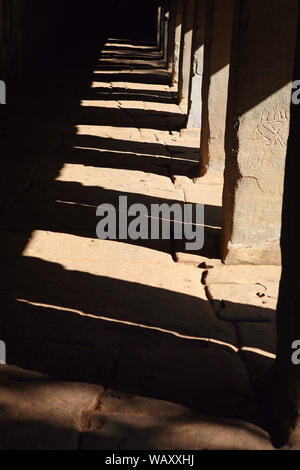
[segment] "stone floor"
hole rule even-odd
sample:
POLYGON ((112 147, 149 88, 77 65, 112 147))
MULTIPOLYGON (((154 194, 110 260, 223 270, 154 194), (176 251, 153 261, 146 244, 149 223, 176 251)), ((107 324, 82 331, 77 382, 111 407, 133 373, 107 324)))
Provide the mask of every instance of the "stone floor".
POLYGON ((0 338, 6 342, 8 366, 0 367, 0 449, 256 449, 271 448, 257 383, 274 363, 276 342, 274 323, 280 268, 275 266, 223 266, 218 251, 221 222, 222 179, 218 174, 194 182, 188 175, 198 159, 199 133, 191 130, 179 132, 185 118, 176 102, 176 91, 169 86, 170 78, 157 51, 135 46, 128 54, 124 43, 118 53, 114 50, 117 45, 109 41, 96 67, 75 68, 66 76, 45 79, 36 87, 25 120, 12 126, 5 138, 8 177, 2 188, 0 230, 2 314, 0 320, 0 338), (205 205, 205 244, 200 253, 186 252, 184 245, 176 240, 99 240, 96 236, 96 208, 102 203, 118 204, 119 196, 127 196, 129 203, 159 204, 175 202, 205 205), (18 130, 22 127, 27 159, 15 157, 25 153, 18 130))
POLYGON ((0 415, 0 450, 96 450, 176 450, 180 449, 191 450, 203 449, 212 450, 216 449, 267 450, 272 449, 267 433, 257 426, 245 421, 198 413, 179 404, 112 390, 101 386, 84 383, 55 381, 41 375, 12 367, 0 366, 0 398, 1 402, 0 415))

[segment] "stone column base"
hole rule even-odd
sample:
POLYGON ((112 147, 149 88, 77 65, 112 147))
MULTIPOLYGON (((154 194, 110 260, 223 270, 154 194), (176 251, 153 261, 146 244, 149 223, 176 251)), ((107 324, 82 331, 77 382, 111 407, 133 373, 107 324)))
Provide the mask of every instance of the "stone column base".
POLYGON ((281 265, 281 257, 280 244, 279 240, 273 242, 262 244, 244 245, 246 244, 237 244, 230 242, 228 244, 227 252, 223 260, 224 264, 241 264, 264 265, 281 265))

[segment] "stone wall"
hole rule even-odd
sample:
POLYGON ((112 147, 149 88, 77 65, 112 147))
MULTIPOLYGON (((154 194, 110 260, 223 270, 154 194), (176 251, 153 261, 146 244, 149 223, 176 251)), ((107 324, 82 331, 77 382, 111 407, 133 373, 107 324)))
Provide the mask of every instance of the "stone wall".
POLYGON ((186 125, 187 128, 201 128, 202 106, 202 87, 203 71, 204 49, 204 38, 205 16, 205 0, 198 0, 195 5, 194 28, 192 51, 192 66, 190 90, 188 111, 188 115, 186 125))
POLYGON ((223 239, 223 260, 228 263, 281 264, 279 244, 280 237, 284 171, 289 125, 295 42, 297 29, 298 1, 278 1, 266 0, 262 3, 258 0, 236 1, 229 85, 226 136, 226 157, 223 199, 224 220, 223 239))
POLYGON ((202 177, 205 173, 211 180, 215 179, 217 182, 222 176, 225 165, 225 148, 224 150, 227 105, 229 71, 230 65, 233 13, 233 0, 211 0, 207 6, 206 13, 205 40, 205 53, 203 69, 203 80, 202 97, 203 101, 202 118, 203 125, 201 135, 200 162, 200 169, 199 173, 202 177))

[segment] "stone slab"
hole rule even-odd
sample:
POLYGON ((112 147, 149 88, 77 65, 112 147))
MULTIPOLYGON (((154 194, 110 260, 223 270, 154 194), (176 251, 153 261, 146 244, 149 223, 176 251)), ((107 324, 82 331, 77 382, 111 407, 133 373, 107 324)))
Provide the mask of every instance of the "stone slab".
POLYGON ((79 435, 81 428, 81 419, 83 411, 93 409, 103 390, 101 386, 85 384, 34 380, 28 381, 12 381, 0 384, 0 444, 11 450, 76 450, 78 446, 79 435))
POLYGON ((161 400, 157 400, 150 397, 145 397, 138 395, 127 393, 110 389, 106 389, 102 395, 99 409, 105 414, 118 414, 144 416, 162 416, 166 417, 191 416, 195 415, 195 412, 190 409, 177 404, 161 400))
POLYGON ((165 417, 150 417, 131 415, 114 415, 89 413, 87 419, 91 428, 80 437, 80 450, 113 450, 117 448, 121 450, 171 450, 175 451, 179 449, 189 450, 273 450, 267 433, 257 426, 238 420, 223 419, 205 415, 200 415, 190 419, 179 417, 170 420, 165 417))
POLYGON ((122 353, 117 361, 114 378, 110 386, 115 389, 125 389, 132 392, 132 384, 135 383, 138 387, 134 393, 147 394, 159 399, 168 400, 196 410, 214 413, 224 416, 254 418, 257 414, 256 404, 252 392, 245 366, 236 352, 227 350, 212 345, 205 349, 193 348, 182 351, 174 349, 139 349, 133 348, 122 353), (195 370, 191 365, 195 364, 195 370))
POLYGON ((250 305, 254 305, 261 308, 275 309, 276 307, 278 291, 278 283, 264 283, 264 285, 258 284, 212 284, 208 286, 209 291, 212 299, 228 302, 250 305))
POLYGON ((262 284, 267 283, 279 283, 281 275, 281 267, 269 265, 265 266, 235 265, 237 266, 229 265, 220 265, 222 266, 217 266, 213 269, 209 269, 205 278, 206 284, 254 284, 258 283, 262 284))

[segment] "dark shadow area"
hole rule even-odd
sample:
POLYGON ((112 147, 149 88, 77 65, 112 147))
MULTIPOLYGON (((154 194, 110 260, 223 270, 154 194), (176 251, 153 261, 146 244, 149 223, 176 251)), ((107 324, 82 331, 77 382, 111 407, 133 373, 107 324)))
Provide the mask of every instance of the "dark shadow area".
MULTIPOLYGON (((117 73, 108 73, 110 74, 101 73, 95 74, 95 81, 98 77, 101 81, 112 82, 118 82, 122 81, 132 83, 143 83, 152 84, 171 85, 171 79, 170 74, 166 71, 158 71, 154 74, 138 73, 134 70, 130 73, 121 70, 117 73)), ((144 90, 145 94, 147 92, 151 92, 151 90, 144 90)), ((158 91, 158 96, 162 94, 162 93, 158 91)), ((172 94, 166 92, 166 96, 167 94, 171 95, 172 94)), ((153 90, 153 95, 156 91, 153 90)))
POLYGON ((139 0, 126 0, 116 2, 114 23, 110 33, 110 38, 116 38, 118 42, 122 40, 126 42, 128 39, 133 40, 135 44, 144 44, 146 41, 154 44, 156 41, 157 19, 157 2, 150 0, 143 0, 142 12, 141 9, 141 4, 139 0), (141 21, 140 13, 142 13, 143 21, 141 21), (130 30, 130 36, 128 37, 130 30))
POLYGON ((108 93, 106 88, 102 87, 95 87, 94 89, 89 91, 85 98, 88 100, 99 99, 104 100, 112 100, 112 99, 120 101, 138 101, 162 103, 170 104, 171 103, 175 103, 176 98, 176 94, 172 92, 164 92, 157 90, 153 91, 147 90, 129 90, 126 94, 122 88, 114 88, 111 93, 108 93))
POLYGON ((179 131, 184 120, 184 116, 179 113, 174 113, 158 111, 144 111, 139 109, 129 108, 130 116, 126 112, 122 113, 117 109, 112 109, 102 108, 99 114, 99 107, 85 106, 86 107, 79 106, 76 115, 76 122, 81 125, 101 125, 121 127, 136 127, 135 123, 132 120, 134 116, 138 114, 140 127, 144 128, 162 130, 177 130, 179 131), (176 125, 171 124, 175 121, 179 123, 176 125))
MULTIPOLYGON (((39 371, 64 380, 83 380, 104 385, 118 389, 176 402, 201 411, 252 420, 258 420, 255 409, 255 402, 249 391, 246 370, 238 354, 227 347, 199 340, 204 337, 225 342, 237 347, 233 326, 229 323, 218 321, 211 313, 207 302, 195 297, 139 284, 64 269, 61 265, 27 257, 11 261, 0 268, 4 283, 3 312, 1 316, 1 334, 7 345, 9 363, 31 370, 39 371), (16 300, 9 300, 10 291, 16 300), (178 333, 187 337, 173 336, 178 333)), ((263 364, 264 370, 271 365, 268 358, 263 364)), ((253 307, 259 315, 261 309, 253 307)))
MULTIPOLYGON (((22 415, 22 408, 15 404, 16 415, 20 411, 18 418, 11 419, 9 405, 3 406, 0 427, 2 439, 0 450, 104 450, 108 451, 127 450, 161 449, 161 443, 168 441, 168 450, 176 450, 180 439, 182 443, 187 443, 189 449, 234 450, 240 450, 264 443, 268 446, 267 435, 260 429, 254 427, 247 423, 215 416, 211 417, 185 409, 175 409, 171 415, 167 413, 154 417, 149 409, 142 410, 143 414, 125 415, 121 416, 114 407, 106 406, 104 412, 89 410, 82 413, 80 431, 75 424, 74 403, 69 403, 61 409, 53 410, 50 416, 43 419, 40 415, 33 418, 22 415), (191 431, 183 437, 166 435, 170 428, 180 429, 184 432, 191 431), (224 438, 218 439, 220 443, 216 445, 214 437, 216 432, 224 438), (241 433, 242 437, 236 442, 236 433, 241 433), (111 433, 112 428, 115 432, 111 433)), ((33 400, 38 401, 41 394, 46 395, 46 402, 40 405, 39 409, 42 414, 53 396, 60 392, 66 397, 66 384, 58 384, 46 378, 44 380, 36 374, 23 374, 18 370, 8 370, 7 385, 1 388, 4 393, 8 393, 16 398, 21 395, 26 405, 33 400)), ((109 393, 117 403, 120 396, 129 407, 136 407, 134 395, 115 392, 111 390, 109 393)), ((76 384, 75 397, 80 397, 83 388, 76 384)))
MULTIPOLYGON (((134 204, 144 204, 148 210, 149 216, 145 219, 148 227, 149 239, 144 239, 133 240, 128 237, 124 240, 119 239, 118 234, 115 241, 137 246, 142 246, 159 251, 167 252, 174 257, 174 241, 179 251, 184 251, 184 239, 178 247, 178 240, 173 240, 174 226, 175 220, 172 212, 160 217, 160 226, 163 217, 169 217, 171 229, 171 240, 155 240, 150 238, 151 230, 151 224, 154 220, 151 216, 151 208, 154 204, 160 206, 166 203, 170 206, 175 204, 181 207, 183 213, 184 202, 177 200, 157 198, 140 194, 105 189, 100 186, 94 187, 87 187, 75 182, 48 181, 41 176, 39 182, 31 188, 27 194, 23 194, 23 200, 17 203, 5 213, 3 213, 0 222, 0 229, 5 230, 30 231, 39 230, 76 235, 82 237, 97 238, 96 227, 101 218, 95 215, 98 205, 106 203, 113 204, 117 210, 116 231, 120 234, 119 217, 119 198, 123 196, 127 197, 128 206, 134 204), (43 193, 43 187, 46 183, 46 188, 43 193)), ((216 258, 218 243, 212 244, 206 241, 219 235, 220 228, 205 228, 207 225, 220 227, 222 208, 208 205, 204 205, 205 237, 206 242, 203 250, 194 252, 194 254, 201 254, 210 258, 216 258)), ((196 223, 195 212, 195 204, 193 204, 193 216, 192 223, 196 223)), ((136 218, 128 216, 128 225, 136 218)), ((160 171, 163 175, 163 167, 160 171)), ((184 226, 180 220, 180 226, 184 226)))
MULTIPOLYGON (((300 165, 299 161, 300 149, 300 109, 298 103, 291 100, 289 134, 285 166, 284 191, 283 197, 281 237, 282 271, 276 315, 276 326, 278 333, 277 360, 257 384, 257 392, 263 409, 266 416, 273 445, 278 448, 290 445, 296 449, 298 442, 297 429, 299 425, 299 388, 300 380, 298 367, 293 362, 291 356, 291 346, 300 329, 299 319, 300 301, 299 289, 300 269, 299 238, 300 228, 299 217, 294 215, 299 213, 300 201, 300 189, 299 185, 300 165)), ((298 25, 293 75, 293 83, 297 83, 300 75, 300 21, 298 17, 298 25)))
MULTIPOLYGON (((108 138, 104 138, 96 136, 84 135, 78 135, 76 138, 78 149, 72 151, 76 153, 81 147, 90 151, 94 149, 113 151, 120 153, 128 153, 153 156, 158 158, 160 156, 170 157, 175 155, 184 161, 185 157, 188 161, 191 154, 198 153, 198 149, 194 147, 186 147, 167 145, 168 146, 158 143, 148 143, 142 142, 108 138)), ((73 150, 68 141, 66 143, 66 150, 73 150)))

